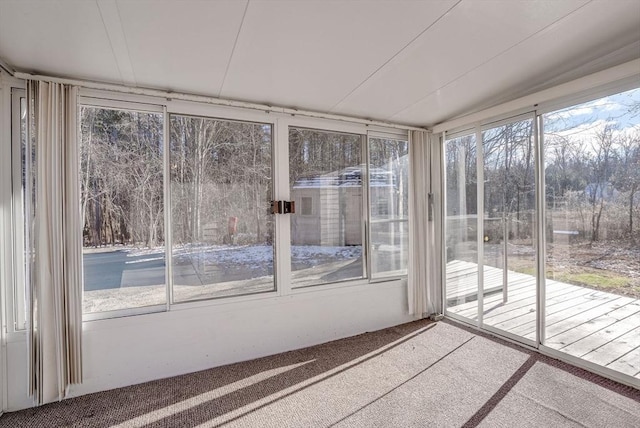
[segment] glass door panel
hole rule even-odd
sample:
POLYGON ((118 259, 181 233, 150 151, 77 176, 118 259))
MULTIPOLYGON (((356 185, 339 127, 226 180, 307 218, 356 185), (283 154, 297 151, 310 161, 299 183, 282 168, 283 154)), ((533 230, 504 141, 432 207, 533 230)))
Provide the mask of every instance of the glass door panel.
POLYGON ((483 185, 484 203, 483 238, 484 246, 483 273, 484 294, 483 307, 483 324, 497 328, 534 341, 536 337, 536 302, 537 290, 536 275, 535 212, 536 202, 535 179, 535 147, 534 122, 532 118, 487 129, 483 133, 483 151, 484 181, 483 185))
POLYGON ((477 321, 478 311, 478 253, 477 226, 478 222, 477 199, 477 150, 475 133, 447 140, 445 144, 446 204, 445 224, 446 236, 446 308, 448 312, 477 321))
POLYGON ((210 118, 170 115, 170 155, 172 251, 173 298, 177 302, 275 291, 274 274, 274 222, 269 210, 273 192, 272 165, 272 127, 266 124, 226 121, 210 118))
POLYGON ((545 325, 543 345, 607 368, 640 379, 640 114, 640 87, 543 115, 546 238, 545 325))

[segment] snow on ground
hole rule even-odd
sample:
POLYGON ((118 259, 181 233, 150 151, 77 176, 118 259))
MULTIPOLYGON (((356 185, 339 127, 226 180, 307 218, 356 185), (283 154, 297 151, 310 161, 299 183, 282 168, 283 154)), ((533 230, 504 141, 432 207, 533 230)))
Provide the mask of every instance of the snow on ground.
MULTIPOLYGON (((273 289, 273 247, 268 245, 226 245, 188 244, 173 247, 174 298, 178 301, 184 301, 269 291, 273 289)), ((110 248, 85 249, 85 263, 92 259, 91 269, 85 269, 85 284, 96 283, 84 292, 84 312, 95 312, 145 306, 165 303, 166 289, 162 283, 164 279, 165 260, 164 247, 142 248, 119 246, 110 248), (104 282, 105 272, 110 273, 116 282, 107 286, 104 282), (106 253, 127 255, 122 257, 109 257, 107 263, 103 257, 106 253)), ((299 286, 327 282, 326 275, 350 277, 351 273, 342 271, 362 257, 362 247, 348 246, 291 246, 293 275, 299 286)))
MULTIPOLYGON (((173 255, 175 263, 187 262, 192 263, 231 265, 241 265, 248 268, 259 268, 263 266, 272 264, 274 251, 272 246, 266 245, 243 245, 239 246, 229 245, 186 244, 174 246, 173 255)), ((292 263, 297 266, 314 266, 322 263, 327 260, 339 260, 356 259, 362 256, 362 248, 358 246, 331 246, 305 245, 305 246, 291 246, 292 263)), ((164 258, 164 247, 148 248, 141 248, 125 247, 120 250, 125 251, 128 257, 136 258, 125 263, 141 263, 149 261, 160 260, 164 258), (157 257, 142 257, 140 256, 153 256, 157 257)))

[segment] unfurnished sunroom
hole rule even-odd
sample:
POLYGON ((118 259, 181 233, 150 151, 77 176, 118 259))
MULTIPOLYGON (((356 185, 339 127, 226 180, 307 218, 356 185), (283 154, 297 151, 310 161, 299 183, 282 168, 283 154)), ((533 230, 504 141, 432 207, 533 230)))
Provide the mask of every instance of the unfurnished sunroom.
POLYGON ((595 1, 210 1, 5 1, 0 2, 0 194, 2 410, 9 411, 293 350, 429 317, 464 324, 637 389, 640 380, 640 4, 637 0, 595 1))

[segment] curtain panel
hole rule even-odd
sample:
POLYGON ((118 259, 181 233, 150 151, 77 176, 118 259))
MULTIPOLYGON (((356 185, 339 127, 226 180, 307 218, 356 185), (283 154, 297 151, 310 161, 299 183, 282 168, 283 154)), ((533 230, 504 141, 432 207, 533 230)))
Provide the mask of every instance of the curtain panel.
POLYGON ((441 252, 442 226, 441 214, 439 209, 441 197, 441 163, 440 159, 441 151, 437 141, 431 141, 432 135, 426 131, 412 131, 410 141, 410 174, 409 223, 410 245, 409 254, 408 299, 409 313, 418 318, 424 318, 436 314, 442 314, 441 290, 442 258, 441 252))
POLYGON ((32 220, 33 242, 30 252, 34 258, 31 265, 32 277, 28 295, 30 309, 28 330, 29 362, 29 390, 38 405, 62 399, 68 392, 69 385, 82 382, 82 357, 81 353, 82 329, 82 250, 80 217, 79 158, 77 135, 77 87, 41 81, 27 81, 27 95, 30 109, 29 113, 28 140, 35 150, 35 208, 32 220))

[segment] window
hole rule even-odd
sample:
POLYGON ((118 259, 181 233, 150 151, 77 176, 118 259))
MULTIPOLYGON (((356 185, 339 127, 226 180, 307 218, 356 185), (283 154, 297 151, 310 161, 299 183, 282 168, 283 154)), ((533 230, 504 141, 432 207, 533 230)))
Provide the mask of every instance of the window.
POLYGON ((408 142, 404 140, 379 137, 369 137, 369 179, 370 223, 371 272, 372 278, 393 275, 403 275, 407 273, 409 235, 408 234, 408 142))
POLYGON ((255 293, 275 290, 274 275, 274 228, 273 217, 268 210, 273 192, 272 173, 272 125, 229 121, 179 115, 170 115, 170 164, 173 294, 175 302, 255 293))
POLYGON ((13 310, 11 316, 14 330, 22 330, 26 328, 26 287, 30 280, 32 259, 31 241, 35 200, 32 190, 35 178, 34 172, 35 158, 32 146, 27 138, 27 104, 24 90, 13 88, 12 93, 12 190, 16 202, 13 208, 13 224, 24 226, 21 234, 14 230, 14 254, 23 256, 14 258, 14 265, 15 279, 11 290, 13 303, 13 310))
POLYGON ((306 215, 308 216, 313 214, 313 209, 312 211, 313 205, 313 198, 311 197, 302 197, 301 200, 301 210, 300 214, 302 215, 306 215))
MULTIPOLYGON (((274 158, 274 123, 256 121, 262 114, 240 114, 251 122, 178 113, 165 114, 163 105, 101 98, 88 91, 79 98, 79 171, 81 224, 77 228, 83 242, 83 311, 86 320, 166 310, 171 305, 201 300, 275 292, 277 288, 276 266, 287 280, 283 293, 291 293, 291 289, 370 278, 406 275, 408 232, 408 147, 406 138, 371 137, 368 146, 364 133, 350 133, 288 127, 288 157, 274 158), (297 213, 278 218, 269 211, 277 185, 281 194, 288 188, 297 213), (277 223, 290 226, 290 242, 278 242, 277 223), (277 250, 290 255, 290 263, 277 266, 277 250), (282 169, 279 175, 274 174, 274 164, 282 169)), ((12 163, 15 221, 24 224, 24 232, 14 240, 17 280, 8 297, 14 303, 13 320, 16 329, 25 328, 25 299, 30 274, 34 204, 33 185, 36 157, 27 138, 26 102, 23 91, 15 91, 13 102, 12 163)))
POLYGON ((83 105, 80 109, 80 169, 84 283, 84 313, 127 309, 166 303, 163 167, 163 117, 162 113, 97 107, 83 105))
POLYGON ((295 214, 291 216, 291 257, 292 283, 294 288, 365 277, 362 247, 364 233, 363 202, 363 176, 365 168, 362 161, 363 137, 358 135, 312 130, 292 127, 289 131, 289 170, 291 199, 302 207, 304 198, 310 199, 317 208, 313 215, 301 215, 295 214))

